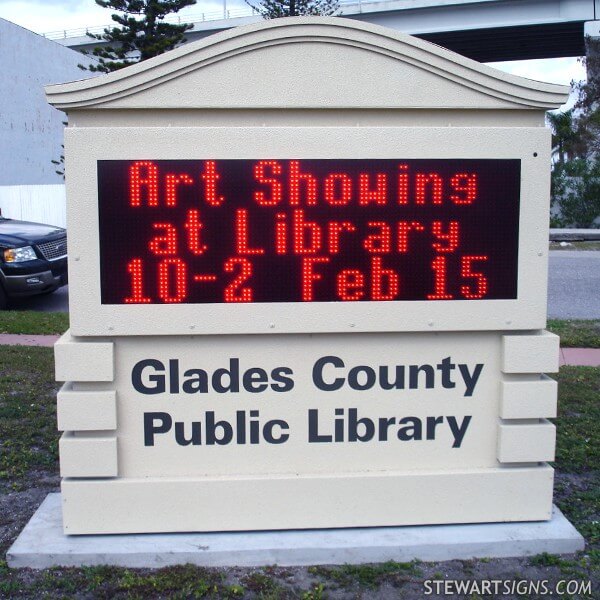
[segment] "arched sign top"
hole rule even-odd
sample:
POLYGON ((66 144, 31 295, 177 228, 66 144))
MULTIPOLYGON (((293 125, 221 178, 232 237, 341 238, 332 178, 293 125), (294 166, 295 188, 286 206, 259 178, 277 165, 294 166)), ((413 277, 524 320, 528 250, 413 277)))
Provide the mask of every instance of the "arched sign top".
POLYGON ((160 56, 102 77, 46 87, 47 95, 52 105, 67 112, 72 109, 272 109, 435 109, 531 109, 544 110, 556 108, 566 101, 569 88, 509 75, 412 36, 378 26, 335 17, 295 17, 274 20, 232 29, 184 46, 160 56))

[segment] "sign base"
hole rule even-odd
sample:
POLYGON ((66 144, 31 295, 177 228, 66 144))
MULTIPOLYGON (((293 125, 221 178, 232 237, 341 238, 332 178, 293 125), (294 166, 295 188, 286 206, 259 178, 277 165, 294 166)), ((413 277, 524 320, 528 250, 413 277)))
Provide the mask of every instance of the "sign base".
POLYGON ((520 467, 422 473, 379 473, 323 475, 246 477, 220 477, 197 479, 109 479, 85 480, 63 479, 62 485, 64 533, 69 534, 207 532, 372 527, 432 524, 477 523, 547 520, 551 518, 553 469, 547 465, 520 467))
POLYGON ((584 539, 558 509, 554 506, 551 520, 540 522, 419 526, 264 532, 198 533, 85 536, 67 536, 63 534, 60 494, 49 494, 7 553, 8 565, 12 568, 29 568, 40 569, 58 566, 69 567, 108 565, 132 568, 157 568, 179 564, 191 564, 208 567, 226 567, 231 566, 254 567, 276 564, 283 566, 301 566, 321 564, 358 564, 392 560, 406 562, 411 560, 436 561, 489 557, 496 558, 535 555, 543 552, 567 555, 584 549, 584 539))

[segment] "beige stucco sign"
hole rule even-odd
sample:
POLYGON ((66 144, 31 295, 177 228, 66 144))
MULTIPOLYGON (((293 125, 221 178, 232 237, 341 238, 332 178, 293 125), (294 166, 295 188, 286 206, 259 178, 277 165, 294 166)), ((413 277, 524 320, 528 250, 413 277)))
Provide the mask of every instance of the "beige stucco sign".
POLYGON ((550 135, 544 126, 544 111, 562 104, 568 89, 506 75, 425 42, 387 29, 335 18, 293 18, 230 30, 105 77, 46 88, 50 102, 70 115, 66 137, 71 329, 55 346, 57 380, 66 382, 58 394, 64 530, 67 534, 242 530, 541 520, 551 514, 555 429, 546 419, 556 415, 556 383, 542 374, 558 370, 558 337, 543 331, 546 317, 550 135))

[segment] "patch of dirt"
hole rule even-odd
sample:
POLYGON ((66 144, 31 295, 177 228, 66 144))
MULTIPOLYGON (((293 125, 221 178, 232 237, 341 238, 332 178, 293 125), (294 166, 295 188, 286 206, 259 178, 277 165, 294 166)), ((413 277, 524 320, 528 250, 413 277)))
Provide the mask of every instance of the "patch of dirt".
POLYGON ((23 489, 12 489, 6 484, 0 485, 0 558, 3 559, 9 547, 45 498, 49 492, 59 492, 60 477, 56 474, 51 474, 41 470, 30 475, 30 481, 35 481, 35 485, 23 486, 23 489))

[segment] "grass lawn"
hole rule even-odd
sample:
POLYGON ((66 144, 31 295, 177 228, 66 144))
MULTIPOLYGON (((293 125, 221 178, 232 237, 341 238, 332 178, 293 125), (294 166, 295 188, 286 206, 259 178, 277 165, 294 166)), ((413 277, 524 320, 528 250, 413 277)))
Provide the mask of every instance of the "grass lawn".
POLYGON ((562 347, 573 347, 600 348, 600 320, 569 320, 549 319, 547 323, 547 329, 561 337, 560 343, 562 347))
MULTIPOLYGON (((69 318, 68 313, 46 313, 34 311, 0 311, 0 333, 21 334, 61 334, 69 328, 69 318)), ((561 336, 561 347, 581 347, 600 348, 600 320, 569 320, 549 319, 547 329, 561 336)))
POLYGON ((62 334, 69 328, 69 317, 68 313, 53 312, 21 311, 5 310, 7 311, 0 311, 0 333, 19 334, 62 334))
POLYGON ((500 579, 512 581, 529 580, 592 580, 594 592, 590 595, 561 597, 594 597, 600 582, 600 369, 588 367, 562 367, 559 377, 560 412, 558 420, 555 501, 586 538, 587 550, 574 557, 559 557, 546 554, 528 558, 455 561, 440 563, 398 563, 393 561, 380 564, 283 568, 279 567, 214 569, 185 566, 146 570, 105 567, 83 568, 58 568, 39 571, 9 569, 3 559, 8 548, 37 506, 49 491, 56 491, 58 484, 57 446, 58 434, 55 430, 55 391, 52 350, 47 348, 3 347, 0 356, 0 598, 245 598, 314 600, 324 598, 423 598, 423 581, 438 579, 500 579))
POLYGON ((0 484, 4 482, 14 489, 18 489, 26 485, 26 478, 32 471, 45 469, 56 471, 58 463, 57 454, 56 405, 55 396, 57 385, 54 381, 54 362, 52 349, 26 346, 2 346, 0 356, 0 484))

